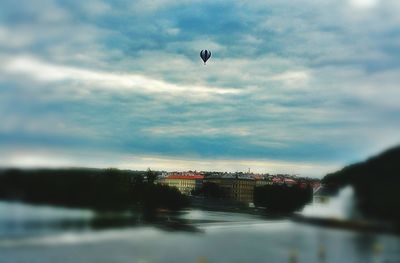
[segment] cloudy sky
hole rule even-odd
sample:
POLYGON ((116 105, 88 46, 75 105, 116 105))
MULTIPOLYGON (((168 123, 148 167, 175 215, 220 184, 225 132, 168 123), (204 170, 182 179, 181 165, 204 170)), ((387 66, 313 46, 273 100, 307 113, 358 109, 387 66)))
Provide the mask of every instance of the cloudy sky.
POLYGON ((0 4, 0 166, 67 166, 114 167, 135 169, 198 170, 254 171, 275 173, 281 172, 312 176, 321 176, 342 166, 377 153, 400 142, 400 0, 307 0, 287 1, 277 0, 259 1, 195 0, 80 1, 32 0, 26 1, 2 0, 0 4), (214 54, 205 67, 198 56, 200 49, 210 49, 214 54))

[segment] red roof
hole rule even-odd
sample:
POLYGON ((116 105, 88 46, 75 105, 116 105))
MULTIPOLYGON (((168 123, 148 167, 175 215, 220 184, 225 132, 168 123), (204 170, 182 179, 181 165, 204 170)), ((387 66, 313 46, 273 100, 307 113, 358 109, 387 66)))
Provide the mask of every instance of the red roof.
POLYGON ((166 179, 182 179, 191 180, 202 179, 205 177, 201 175, 198 175, 187 176, 183 175, 169 175, 171 176, 167 176, 166 179))
POLYGON ((287 183, 297 183, 295 180, 291 179, 284 179, 284 182, 287 183))
POLYGON ((275 183, 286 183, 293 184, 298 183, 295 180, 287 178, 274 178, 271 180, 275 183))

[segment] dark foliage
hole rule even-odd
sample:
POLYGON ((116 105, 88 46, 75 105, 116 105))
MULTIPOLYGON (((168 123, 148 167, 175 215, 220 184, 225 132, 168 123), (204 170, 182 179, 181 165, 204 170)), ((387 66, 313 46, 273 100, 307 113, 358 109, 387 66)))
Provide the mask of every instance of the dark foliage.
POLYGON ((153 184, 154 184, 154 183, 157 178, 157 173, 153 171, 149 168, 148 168, 146 172, 146 178, 148 183, 153 184))
POLYGON ((322 181, 323 184, 338 187, 346 185, 351 185, 355 188, 358 206, 361 212, 366 216, 390 220, 400 222, 400 192, 398 188, 400 184, 400 145, 366 161, 348 166, 337 172, 326 175, 322 181))
POLYGON ((189 205, 189 201, 188 197, 181 194, 176 188, 163 185, 155 184, 157 185, 146 185, 143 190, 144 195, 143 196, 144 207, 152 209, 160 207, 163 208, 178 209, 184 206, 189 205))
POLYGON ((147 172, 127 171, 109 168, 111 169, 53 169, 21 170, 13 169, 5 170, 0 173, 0 199, 7 200, 16 200, 24 202, 57 205, 72 207, 79 207, 90 208, 98 210, 119 210, 133 208, 160 208, 177 209, 188 204, 187 198, 181 194, 175 189, 165 186, 156 185, 143 180, 147 172))
POLYGON ((268 185, 256 187, 254 191, 254 203, 256 207, 265 207, 269 212, 278 213, 290 213, 296 211, 300 209, 306 204, 312 200, 312 187, 302 188, 298 186, 289 186, 285 185, 268 185))

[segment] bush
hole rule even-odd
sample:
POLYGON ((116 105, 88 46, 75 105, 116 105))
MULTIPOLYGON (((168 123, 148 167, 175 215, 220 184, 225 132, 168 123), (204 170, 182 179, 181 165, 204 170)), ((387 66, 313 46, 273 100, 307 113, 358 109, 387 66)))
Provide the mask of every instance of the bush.
POLYGON ((278 213, 290 213, 300 209, 306 204, 312 200, 312 187, 302 188, 298 186, 276 185, 266 185, 264 186, 256 187, 254 191, 254 202, 255 206, 260 207, 266 208, 269 212, 278 213))

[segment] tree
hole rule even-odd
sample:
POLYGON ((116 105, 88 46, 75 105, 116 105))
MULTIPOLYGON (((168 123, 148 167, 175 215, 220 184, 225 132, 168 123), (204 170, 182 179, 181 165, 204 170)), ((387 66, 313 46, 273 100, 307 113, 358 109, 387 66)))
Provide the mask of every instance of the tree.
POLYGON ((148 168, 146 172, 146 174, 147 180, 149 184, 154 184, 154 183, 157 178, 157 174, 154 172, 149 168, 148 168))

